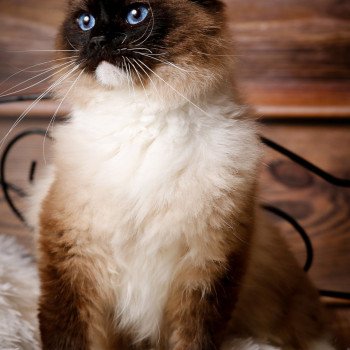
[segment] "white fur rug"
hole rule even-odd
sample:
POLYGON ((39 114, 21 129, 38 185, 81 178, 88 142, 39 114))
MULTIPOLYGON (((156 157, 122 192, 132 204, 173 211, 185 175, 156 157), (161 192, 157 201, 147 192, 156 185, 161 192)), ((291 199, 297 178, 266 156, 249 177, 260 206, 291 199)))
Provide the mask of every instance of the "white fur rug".
POLYGON ((33 260, 28 254, 17 242, 13 237, 0 235, 0 349, 7 350, 23 349, 24 350, 34 350, 39 349, 38 326, 36 308, 39 289, 37 272, 33 260))

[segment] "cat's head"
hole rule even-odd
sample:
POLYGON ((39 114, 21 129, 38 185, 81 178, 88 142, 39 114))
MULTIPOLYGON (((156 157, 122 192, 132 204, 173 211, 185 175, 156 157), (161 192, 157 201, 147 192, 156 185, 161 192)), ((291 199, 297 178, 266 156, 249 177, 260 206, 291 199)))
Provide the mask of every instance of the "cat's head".
POLYGON ((69 68, 75 69, 72 77, 79 75, 86 84, 95 85, 107 89, 131 88, 152 91, 155 95, 172 94, 183 95, 187 98, 192 98, 206 91, 219 82, 227 73, 227 56, 228 44, 226 38, 224 7, 220 0, 69 0, 68 11, 58 36, 57 47, 61 54, 73 60, 73 64, 61 73, 62 79, 69 68))

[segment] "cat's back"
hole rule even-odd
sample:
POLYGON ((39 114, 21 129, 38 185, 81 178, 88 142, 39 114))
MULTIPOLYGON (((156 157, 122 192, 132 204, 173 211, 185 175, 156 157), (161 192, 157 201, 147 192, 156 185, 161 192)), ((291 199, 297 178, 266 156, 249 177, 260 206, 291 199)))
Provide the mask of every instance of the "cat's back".
POLYGON ((268 340, 275 344, 284 344, 283 349, 288 349, 286 343, 293 349, 324 349, 310 344, 310 339, 327 338, 326 321, 319 299, 318 293, 298 264, 277 229, 271 225, 262 211, 258 214, 258 224, 254 235, 247 272, 242 283, 241 293, 230 326, 234 333, 243 336, 255 335, 256 339, 268 340))

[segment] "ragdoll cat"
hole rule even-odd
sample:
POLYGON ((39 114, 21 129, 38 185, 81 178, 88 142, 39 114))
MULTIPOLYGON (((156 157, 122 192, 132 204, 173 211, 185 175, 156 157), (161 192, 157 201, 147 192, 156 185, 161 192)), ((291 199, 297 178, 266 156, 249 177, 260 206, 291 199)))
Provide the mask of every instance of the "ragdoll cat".
POLYGON ((241 349, 236 339, 249 338, 278 348, 300 350, 333 349, 326 341, 327 334, 317 293, 296 263, 278 234, 266 223, 257 206, 257 173, 259 169, 261 148, 249 110, 240 102, 230 78, 233 73, 223 4, 218 0, 70 0, 65 20, 58 35, 57 50, 70 61, 58 74, 54 86, 57 96, 66 99, 72 106, 69 120, 54 130, 54 160, 50 175, 41 183, 32 210, 41 212, 37 220, 39 231, 38 244, 41 285, 39 316, 43 349, 147 349, 180 350, 241 349))

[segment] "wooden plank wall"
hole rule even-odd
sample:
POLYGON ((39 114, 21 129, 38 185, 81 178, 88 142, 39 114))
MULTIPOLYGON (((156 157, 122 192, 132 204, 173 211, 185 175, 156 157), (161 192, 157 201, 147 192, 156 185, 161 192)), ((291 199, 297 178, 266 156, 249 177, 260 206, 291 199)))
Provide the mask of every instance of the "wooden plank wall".
MULTIPOLYGON (((229 20, 234 42, 238 77, 242 90, 248 101, 255 105, 261 114, 272 116, 350 116, 350 2, 346 0, 285 0, 281 1, 269 0, 226 0, 229 20)), ((1 0, 0 8, 0 82, 12 73, 26 66, 47 60, 51 57, 48 53, 30 53, 8 52, 18 50, 51 49, 57 26, 61 21, 65 3, 61 0, 13 0, 9 1, 1 0)), ((10 82, 3 84, 2 89, 31 76, 29 72, 15 77, 10 82)), ((42 91, 41 85, 35 90, 42 91)))

